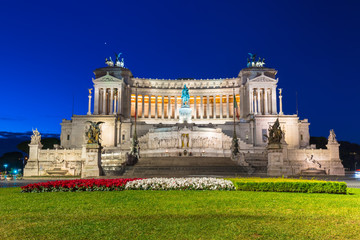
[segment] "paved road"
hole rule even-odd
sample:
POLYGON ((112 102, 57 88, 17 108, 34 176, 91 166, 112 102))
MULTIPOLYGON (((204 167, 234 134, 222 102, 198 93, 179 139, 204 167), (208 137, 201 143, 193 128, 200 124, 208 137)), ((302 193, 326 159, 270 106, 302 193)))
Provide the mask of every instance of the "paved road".
MULTIPOLYGON (((351 172, 352 173, 347 173, 346 176, 342 176, 338 177, 334 176, 328 176, 318 177, 320 176, 315 177, 316 179, 330 181, 339 181, 346 182, 349 188, 360 188, 360 174, 357 175, 351 172)), ((1 180, 0 183, 0 188, 7 187, 19 187, 34 183, 51 181, 58 180, 56 179, 25 179, 21 180, 13 180, 9 181, 1 180)), ((305 176, 301 177, 304 178, 310 179, 313 177, 303 177, 305 176)), ((70 180, 68 177, 66 180, 70 180)), ((101 178, 105 178, 107 177, 103 177, 101 178)), ((113 178, 115 177, 110 177, 113 178)))

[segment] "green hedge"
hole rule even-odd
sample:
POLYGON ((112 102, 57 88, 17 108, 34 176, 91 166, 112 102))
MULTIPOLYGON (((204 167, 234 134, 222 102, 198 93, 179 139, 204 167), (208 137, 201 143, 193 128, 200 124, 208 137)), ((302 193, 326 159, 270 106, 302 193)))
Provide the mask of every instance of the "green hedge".
POLYGON ((279 192, 290 192, 313 193, 323 193, 346 194, 347 192, 347 184, 344 182, 332 182, 328 181, 308 180, 296 179, 274 178, 230 178, 232 179, 227 179, 232 181, 236 189, 242 191, 256 191, 279 192))

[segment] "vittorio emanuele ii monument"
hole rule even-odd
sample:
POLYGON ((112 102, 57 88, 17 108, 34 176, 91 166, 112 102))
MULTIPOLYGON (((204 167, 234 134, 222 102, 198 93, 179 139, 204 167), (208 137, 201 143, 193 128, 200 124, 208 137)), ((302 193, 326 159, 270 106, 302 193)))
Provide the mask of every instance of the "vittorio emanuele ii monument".
POLYGON ((35 129, 31 139, 29 159, 24 171, 25 176, 71 175, 84 177, 111 176, 155 176, 250 175, 254 174, 274 176, 311 175, 344 175, 344 169, 339 156, 339 145, 332 129, 329 134, 327 149, 317 149, 309 143, 309 119, 301 119, 296 115, 286 115, 282 109, 282 89, 278 89, 277 69, 265 67, 264 59, 258 59, 251 53, 246 67, 239 72, 238 76, 231 78, 209 79, 154 79, 134 77, 131 71, 124 66, 124 59, 118 54, 115 61, 110 58, 105 60, 106 66, 94 70, 93 87, 89 89, 87 114, 83 115, 75 115, 69 120, 64 119, 61 123, 61 145, 51 149, 42 149, 40 133, 35 129), (125 166, 130 156, 135 156, 138 160, 134 166, 125 166))

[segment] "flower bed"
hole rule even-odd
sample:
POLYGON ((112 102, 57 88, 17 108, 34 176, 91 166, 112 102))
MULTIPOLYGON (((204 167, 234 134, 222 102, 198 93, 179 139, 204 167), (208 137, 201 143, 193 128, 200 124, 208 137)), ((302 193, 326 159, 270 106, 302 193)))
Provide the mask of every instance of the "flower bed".
POLYGON ((67 180, 51 181, 39 183, 31 184, 21 187, 22 192, 57 192, 61 191, 65 192, 70 191, 68 192, 81 191, 117 191, 124 190, 125 184, 131 181, 138 180, 140 178, 136 178, 126 179, 119 178, 117 179, 87 179, 67 180))
POLYGON ((222 179, 210 178, 151 178, 147 179, 141 179, 127 182, 125 186, 125 190, 235 190, 234 185, 231 181, 222 179))

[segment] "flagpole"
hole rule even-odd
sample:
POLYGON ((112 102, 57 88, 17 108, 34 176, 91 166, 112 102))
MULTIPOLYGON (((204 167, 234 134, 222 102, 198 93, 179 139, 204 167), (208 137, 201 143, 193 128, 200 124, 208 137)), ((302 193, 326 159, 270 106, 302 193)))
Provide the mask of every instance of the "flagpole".
POLYGON ((136 100, 135 107, 135 130, 134 134, 136 137, 136 130, 137 124, 136 126, 137 121, 138 107, 138 96, 137 91, 138 83, 136 83, 136 90, 135 94, 136 92, 136 97, 135 102, 136 100))
POLYGON ((233 97, 234 95, 233 104, 233 119, 234 131, 234 135, 236 135, 235 119, 235 103, 236 99, 235 94, 234 84, 235 84, 233 81, 233 97))
POLYGON ((232 144, 231 148, 232 154, 231 156, 233 159, 238 155, 239 151, 239 147, 238 140, 236 134, 235 116, 235 107, 238 108, 236 100, 234 84, 235 84, 233 81, 233 122, 234 128, 232 144))

